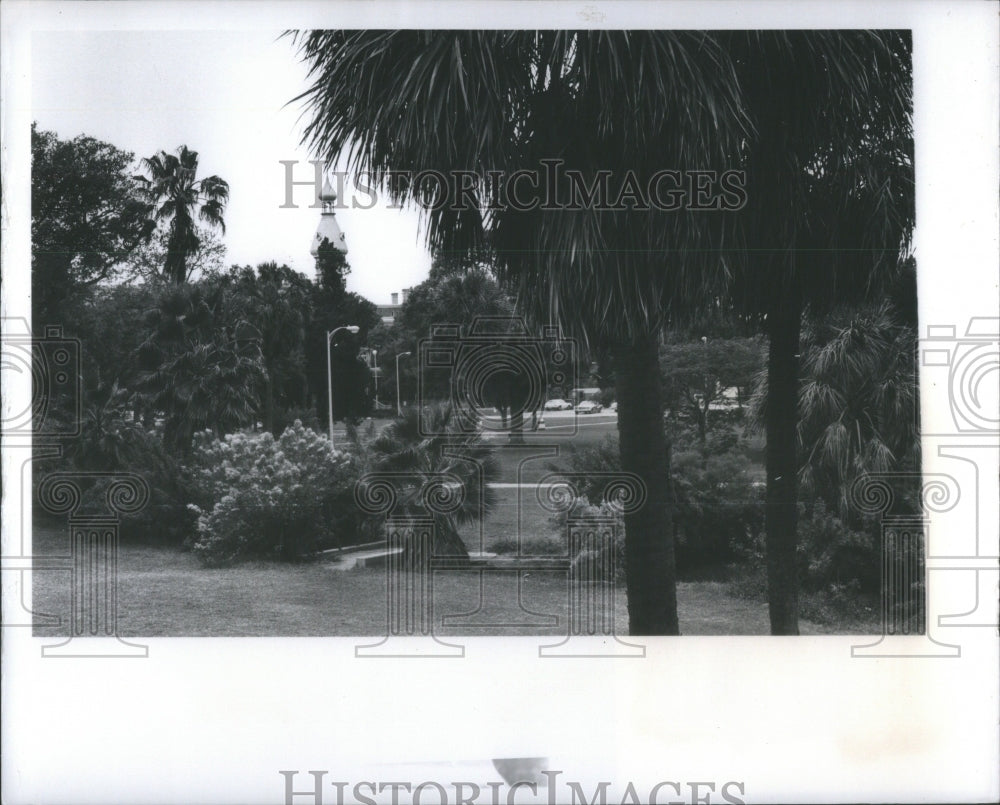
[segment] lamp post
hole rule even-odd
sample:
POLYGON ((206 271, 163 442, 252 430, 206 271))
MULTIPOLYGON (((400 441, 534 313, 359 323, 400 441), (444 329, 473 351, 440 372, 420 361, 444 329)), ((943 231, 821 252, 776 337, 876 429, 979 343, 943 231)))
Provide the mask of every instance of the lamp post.
POLYGON ((402 416, 399 376, 399 359, 402 357, 410 356, 412 352, 406 351, 408 352, 403 352, 396 355, 396 380, 397 402, 397 416, 402 416))
POLYGON ((334 335, 341 331, 345 330, 355 335, 359 331, 359 327, 355 325, 336 327, 335 329, 326 333, 327 361, 328 385, 328 402, 329 424, 329 439, 332 447, 334 443, 333 429, 334 425, 332 391, 331 341, 334 335))
POLYGON ((371 352, 374 365, 373 369, 375 408, 377 412, 379 408, 378 391, 379 368, 377 361, 378 351, 374 349, 371 352))

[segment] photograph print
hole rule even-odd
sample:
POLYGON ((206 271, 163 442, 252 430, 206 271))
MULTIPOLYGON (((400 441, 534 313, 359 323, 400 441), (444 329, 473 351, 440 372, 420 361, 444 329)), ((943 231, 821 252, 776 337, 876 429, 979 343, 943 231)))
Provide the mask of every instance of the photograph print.
POLYGON ((461 636, 532 636, 551 654, 643 656, 640 636, 923 634, 926 622, 917 346, 912 38, 909 30, 294 30, 264 34, 227 31, 59 31, 33 35, 31 94, 31 320, 7 343, 33 366, 30 470, 33 635, 66 640, 67 650, 140 651, 130 639, 166 637, 354 637, 361 657, 420 643, 429 654, 459 653, 461 636))

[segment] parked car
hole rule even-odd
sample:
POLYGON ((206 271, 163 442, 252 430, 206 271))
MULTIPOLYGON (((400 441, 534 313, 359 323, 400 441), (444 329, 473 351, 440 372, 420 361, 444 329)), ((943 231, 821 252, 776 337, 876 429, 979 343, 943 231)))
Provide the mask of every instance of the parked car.
POLYGON ((584 400, 577 405, 576 409, 577 413, 586 414, 602 412, 603 408, 600 403, 590 400, 584 400))
POLYGON ((551 411, 572 410, 573 407, 571 403, 563 399, 557 399, 551 399, 544 404, 544 410, 551 411))

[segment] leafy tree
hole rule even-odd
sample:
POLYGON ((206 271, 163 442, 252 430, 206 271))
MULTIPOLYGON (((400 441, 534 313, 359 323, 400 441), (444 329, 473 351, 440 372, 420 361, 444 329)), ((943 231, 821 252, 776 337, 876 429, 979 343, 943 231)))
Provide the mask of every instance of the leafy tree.
POLYGON ((319 290, 323 293, 330 304, 336 304, 346 293, 346 279, 351 270, 345 254, 330 243, 329 239, 324 238, 317 250, 316 265, 319 290))
POLYGON ((229 310, 242 320, 252 323, 260 337, 260 348, 266 373, 263 390, 262 420, 265 428, 277 436, 276 408, 286 409, 292 406, 304 406, 307 400, 304 341, 312 319, 312 284, 299 273, 286 266, 270 262, 259 265, 256 270, 250 267, 232 267, 223 280, 230 296, 229 310))
POLYGON ((135 155, 105 142, 83 135, 64 141, 52 132, 40 131, 34 122, 31 129, 32 162, 31 202, 32 206, 32 295, 35 326, 60 322, 62 306, 88 288, 118 275, 125 259, 152 231, 139 185, 130 174, 135 155))
MULTIPOLYGON (((170 227, 162 225, 157 227, 148 241, 139 245, 128 257, 125 264, 126 276, 145 282, 171 282, 171 277, 165 273, 170 235, 170 227)), ((187 256, 187 273, 189 278, 196 279, 223 272, 225 268, 226 248, 217 230, 196 224, 195 227, 198 244, 197 248, 187 256)))
POLYGON ((167 245, 163 274, 179 285, 186 282, 191 274, 189 259, 201 247, 196 218, 225 232, 224 213, 229 197, 229 184, 216 175, 196 179, 199 155, 183 144, 177 150, 176 155, 161 151, 151 157, 142 159, 142 166, 148 175, 136 177, 151 208, 150 213, 154 222, 168 225, 167 245))
POLYGON ((312 289, 311 299, 312 315, 307 327, 305 346, 308 386, 319 420, 325 423, 328 417, 328 378, 326 334, 340 327, 354 325, 360 329, 356 335, 341 331, 331 342, 330 360, 333 388, 334 419, 356 418, 366 415, 371 407, 369 367, 359 358, 359 346, 366 343, 369 333, 380 321, 374 304, 355 293, 346 291, 346 280, 350 267, 344 254, 324 240, 318 250, 317 263, 319 281, 312 289))
POLYGON ((720 399, 724 390, 731 387, 748 388, 762 367, 762 345, 755 339, 743 338, 711 339, 707 338, 696 342, 668 342, 660 347, 660 369, 663 379, 666 400, 672 408, 680 408, 689 413, 697 424, 699 436, 702 443, 706 441, 709 411, 712 404, 720 399))
POLYGON ((73 313, 71 333, 80 339, 84 398, 96 393, 100 396, 116 384, 122 390, 134 390, 139 373, 135 353, 148 335, 144 325, 145 316, 157 298, 155 289, 144 285, 117 284, 105 287, 90 293, 78 295, 71 308, 73 313))
MULTIPOLYGON (((445 339, 454 344, 468 336, 473 323, 484 318, 496 320, 484 323, 495 331, 498 325, 505 333, 514 322, 515 306, 493 276, 488 256, 480 255, 467 259, 435 255, 428 279, 411 289, 392 326, 381 325, 369 336, 369 345, 378 350, 381 369, 380 394, 384 401, 395 400, 395 355, 410 351, 411 357, 400 361, 401 398, 408 401, 416 398, 420 368, 419 343, 434 338, 445 339), (443 326, 449 328, 451 335, 441 335, 437 328, 443 326)), ((434 369, 425 366, 419 380, 424 402, 451 400, 453 369, 434 369)), ((483 404, 502 408, 510 392, 509 385, 518 383, 518 377, 490 377, 483 404)), ((508 400, 506 410, 512 405, 508 400)))
POLYGON ((626 518, 627 581, 630 631, 635 634, 678 634, 668 457, 662 426, 662 397, 657 358, 658 333, 671 309, 681 314, 689 297, 714 296, 726 273, 718 269, 718 248, 727 242, 728 217, 689 211, 643 210, 615 202, 627 195, 629 175, 643 187, 664 164, 726 169, 748 133, 733 65, 712 34, 693 32, 535 31, 312 31, 295 37, 311 70, 312 86, 301 96, 313 109, 305 139, 327 159, 346 151, 351 170, 365 171, 395 199, 425 204, 428 239, 433 250, 460 253, 491 247, 500 277, 538 321, 557 321, 585 343, 615 350, 622 468, 643 477, 648 489, 646 505, 626 518), (543 187, 510 205, 504 188, 486 181, 489 170, 508 176, 516 169, 543 169, 542 160, 559 155, 567 169, 579 170, 589 186, 608 176, 607 203, 573 209, 545 207, 543 187), (471 171, 482 179, 471 205, 434 204, 435 187, 390 182, 386 172, 432 168, 446 172, 471 171))

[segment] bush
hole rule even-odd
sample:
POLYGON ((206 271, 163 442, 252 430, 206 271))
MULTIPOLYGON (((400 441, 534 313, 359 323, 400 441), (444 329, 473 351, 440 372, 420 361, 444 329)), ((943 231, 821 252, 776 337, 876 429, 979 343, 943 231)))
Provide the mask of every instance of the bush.
MULTIPOLYGON (((746 442, 731 431, 711 433, 703 445, 692 428, 678 428, 671 432, 673 447, 672 472, 675 503, 673 518, 677 567, 681 573, 711 565, 723 565, 746 552, 763 529, 763 487, 755 483, 750 459, 746 455, 746 442)), ((621 471, 617 440, 610 436, 596 444, 572 449, 568 460, 570 471, 593 475, 593 480, 585 479, 578 492, 590 501, 596 500, 606 482, 597 474, 621 471)))
MULTIPOLYGON (((605 502, 595 506, 585 497, 578 497, 573 503, 568 511, 555 516, 554 523, 563 534, 567 533, 566 522, 569 517, 597 517, 614 519, 616 525, 611 545, 601 545, 597 549, 583 548, 576 552, 570 558, 571 565, 576 566, 586 561, 590 566, 589 570, 599 578, 604 578, 607 565, 613 555, 614 561, 614 579, 616 583, 625 584, 625 533, 624 518, 621 512, 605 502)), ((560 549, 549 552, 565 554, 566 548, 560 539, 557 543, 560 549)))
POLYGON ((289 427, 293 427, 296 421, 300 421, 303 426, 318 433, 322 433, 326 430, 319 419, 315 410, 310 407, 303 407, 293 406, 288 408, 276 407, 274 418, 274 433, 282 433, 289 427))
POLYGON ((682 444, 675 448, 672 465, 675 502, 674 524, 677 565, 680 572, 700 567, 726 564, 747 551, 759 537, 764 525, 764 488, 756 482, 742 441, 732 432, 711 433, 706 443, 682 444))
MULTIPOLYGON (((568 471, 594 477, 585 477, 578 491, 582 497, 595 501, 600 495, 606 483, 606 479, 601 478, 600 474, 605 473, 622 472, 617 438, 609 435, 597 443, 580 446, 571 444, 568 453, 568 471)), ((563 467, 551 462, 548 469, 559 472, 563 467)))
POLYGON ((511 537, 496 538, 490 545, 490 550, 500 555, 511 554, 517 554, 519 550, 522 555, 541 556, 566 556, 566 546, 564 540, 558 537, 540 537, 519 539, 511 537))
POLYGON ((345 490, 349 496, 354 478, 349 457, 332 449, 327 440, 297 421, 276 440, 270 433, 236 433, 220 441, 207 433, 197 434, 192 472, 198 499, 190 507, 197 516, 198 536, 193 549, 206 564, 220 564, 251 557, 294 559, 352 536, 343 532, 354 527, 354 505, 345 506, 345 490))
POLYGON ((829 511, 822 499, 800 504, 799 533, 800 584, 805 591, 825 590, 848 585, 859 591, 878 592, 880 580, 881 546, 878 541, 879 537, 871 532, 853 530, 844 524, 839 517, 829 511))
POLYGON ((179 546, 194 535, 196 519, 187 507, 189 492, 183 468, 164 447, 157 433, 144 427, 131 409, 127 392, 114 387, 96 389, 92 396, 94 401, 84 407, 79 437, 68 444, 64 460, 36 463, 36 485, 50 471, 65 471, 88 473, 103 473, 104 477, 91 475, 77 478, 81 489, 80 514, 107 515, 105 496, 113 476, 127 473, 142 476, 149 488, 149 498, 145 506, 134 514, 122 515, 119 524, 119 534, 122 541, 179 546))
MULTIPOLYGON (((851 528, 829 510, 820 498, 799 502, 798 549, 801 617, 821 623, 870 624, 881 610, 881 529, 877 519, 863 522, 860 529, 851 528)), ((764 536, 762 532, 736 554, 743 562, 729 591, 738 597, 766 600, 767 593, 764 536)), ((901 590, 897 600, 887 602, 891 616, 898 622, 908 619, 910 633, 922 632, 925 608, 925 586, 921 572, 910 590, 901 590)), ((922 571, 923 558, 901 553, 893 558, 901 565, 915 562, 922 571)))

